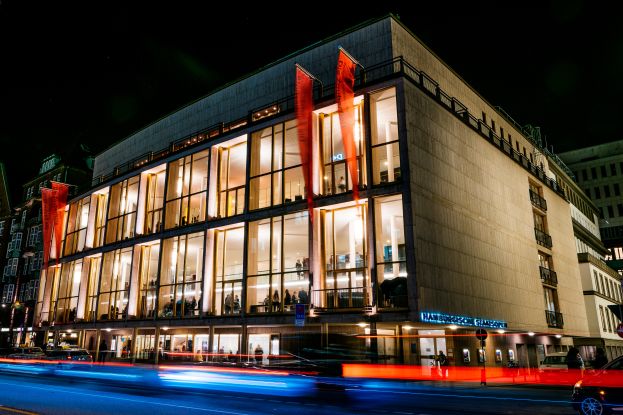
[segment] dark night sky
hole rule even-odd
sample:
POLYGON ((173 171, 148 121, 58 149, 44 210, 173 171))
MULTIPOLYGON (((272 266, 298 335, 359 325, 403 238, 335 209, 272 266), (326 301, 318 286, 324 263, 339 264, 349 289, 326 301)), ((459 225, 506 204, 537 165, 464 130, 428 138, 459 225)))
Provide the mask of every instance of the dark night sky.
POLYGON ((351 2, 330 9, 331 2, 296 2, 309 8, 297 21, 291 1, 282 6, 275 2, 255 2, 251 8, 234 2, 214 8, 212 1, 198 2, 172 1, 167 3, 145 2, 81 2, 0 0, 0 160, 6 163, 14 197, 19 195, 21 184, 35 175, 42 158, 61 148, 83 142, 97 152, 155 120, 223 84, 294 51, 365 20, 392 12, 495 106, 500 105, 520 123, 539 125, 556 152, 593 144, 623 139, 621 119, 623 83, 619 75, 623 73, 623 23, 621 7, 611 3, 575 0, 498 2, 489 1, 435 2, 408 1, 403 4, 381 1, 373 9, 351 2))

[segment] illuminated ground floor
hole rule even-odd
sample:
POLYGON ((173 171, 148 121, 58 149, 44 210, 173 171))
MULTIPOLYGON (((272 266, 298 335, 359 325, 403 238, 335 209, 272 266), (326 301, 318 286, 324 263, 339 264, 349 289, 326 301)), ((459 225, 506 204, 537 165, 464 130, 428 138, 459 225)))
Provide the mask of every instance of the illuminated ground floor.
POLYGON ((384 363, 401 363, 433 368, 440 351, 447 355, 450 366, 494 366, 507 367, 511 361, 524 368, 535 368, 548 354, 567 351, 573 344, 573 338, 550 334, 488 329, 488 336, 483 345, 475 336, 476 327, 461 327, 407 322, 377 321, 368 317, 346 322, 307 322, 302 328, 291 324, 275 324, 268 321, 258 324, 178 325, 121 327, 112 325, 81 328, 52 327, 44 331, 36 332, 32 342, 38 345, 52 347, 81 347, 89 350, 96 361, 109 361, 159 364, 179 362, 244 362, 259 365, 270 365, 304 360, 361 361, 384 363))

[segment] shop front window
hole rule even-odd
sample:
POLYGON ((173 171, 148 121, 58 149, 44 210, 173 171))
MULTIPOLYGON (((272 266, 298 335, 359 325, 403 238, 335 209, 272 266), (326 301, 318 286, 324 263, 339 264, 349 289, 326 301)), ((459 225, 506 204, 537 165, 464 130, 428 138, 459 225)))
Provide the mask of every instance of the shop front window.
POLYGON ((241 310, 242 292, 244 237, 244 227, 238 227, 229 229, 217 230, 216 234, 215 255, 215 272, 216 276, 215 299, 215 313, 218 315, 226 315, 239 314, 241 310))
POLYGON ((308 229, 309 225, 307 212, 300 212, 291 215, 275 217, 249 223, 247 298, 247 310, 251 313, 293 311, 296 303, 309 304, 309 250, 308 229))
POLYGON ((159 318, 183 318, 198 317, 200 308, 200 301, 202 297, 204 232, 170 238, 163 241, 162 262, 160 270, 159 318))
POLYGON ((219 147, 218 183, 218 217, 228 217, 244 213, 245 201, 246 175, 247 149, 247 143, 245 141, 226 147, 219 147))
POLYGON ((143 234, 149 234, 160 231, 162 230, 164 190, 166 170, 163 167, 160 171, 147 173, 147 176, 145 182, 146 187, 145 196, 145 215, 143 229, 143 234))
POLYGON ((377 292, 378 298, 378 307, 408 307, 407 286, 406 254, 402 200, 400 195, 386 197, 375 199, 375 222, 376 244, 377 280, 379 288, 377 292))
POLYGON ((362 308, 370 304, 369 287, 369 282, 366 259, 367 252, 366 239, 366 213, 365 203, 358 206, 322 211, 322 217, 324 264, 324 271, 323 288, 318 292, 322 306, 328 308, 362 308))
POLYGON ((304 199, 306 194, 305 184, 303 175, 295 120, 271 126, 252 134, 251 143, 252 148, 250 170, 250 187, 249 202, 251 210, 258 209, 304 199))
MULTIPOLYGON (((325 195, 336 194, 352 190, 352 181, 346 162, 346 158, 338 113, 334 112, 329 114, 319 113, 322 147, 322 186, 321 193, 325 195)), ((359 181, 360 186, 365 184, 364 166, 363 147, 362 121, 362 108, 361 101, 354 107, 355 115, 354 138, 356 147, 359 181)))
POLYGON ((153 318, 155 310, 159 259, 160 247, 160 243, 156 244, 141 246, 141 255, 139 275, 139 287, 140 291, 139 298, 139 309, 138 314, 139 318, 153 318))
POLYGON ((167 186, 166 219, 165 229, 168 229, 204 221, 206 216, 209 150, 205 150, 169 163, 168 181, 167 186))
POLYGON ((102 272, 99 286, 98 305, 99 320, 109 320, 124 319, 127 315, 128 297, 132 264, 132 247, 103 253, 103 259, 102 272))
POLYGON ((371 138, 372 154, 373 184, 378 184, 389 183, 397 181, 401 179, 400 158, 400 153, 398 132, 396 94, 395 88, 390 88, 370 95, 370 102, 371 138))
POLYGON ((136 217, 138 196, 139 176, 125 180, 112 186, 110 192, 110 199, 108 213, 108 220, 106 230, 106 244, 111 243, 125 239, 134 237, 134 233, 136 224, 136 217))

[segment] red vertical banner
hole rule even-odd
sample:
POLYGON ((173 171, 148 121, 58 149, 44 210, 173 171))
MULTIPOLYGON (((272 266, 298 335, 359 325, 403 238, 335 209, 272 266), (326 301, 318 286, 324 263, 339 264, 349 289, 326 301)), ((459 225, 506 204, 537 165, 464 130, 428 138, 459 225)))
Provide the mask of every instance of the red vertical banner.
POLYGON ((336 72, 335 93, 340 123, 342 139, 344 147, 346 161, 353 187, 353 195, 355 200, 359 199, 358 169, 356 145, 354 139, 354 98, 355 62, 340 48, 336 72))
POLYGON ((313 100, 313 78, 300 67, 297 64, 296 71, 295 108, 297 120, 297 127, 299 147, 307 197, 308 208, 311 222, 313 220, 313 192, 312 161, 312 122, 313 100))
POLYGON ((56 212, 54 224, 54 234, 57 264, 60 259, 61 253, 61 247, 63 228, 62 230, 64 219, 65 209, 67 204, 68 188, 67 184, 51 181, 52 188, 56 193, 56 212))
POLYGON ((57 214, 57 198, 56 191, 51 189, 43 188, 41 189, 42 203, 42 221, 43 233, 44 255, 44 268, 47 268, 49 260, 51 248, 52 234, 57 214))

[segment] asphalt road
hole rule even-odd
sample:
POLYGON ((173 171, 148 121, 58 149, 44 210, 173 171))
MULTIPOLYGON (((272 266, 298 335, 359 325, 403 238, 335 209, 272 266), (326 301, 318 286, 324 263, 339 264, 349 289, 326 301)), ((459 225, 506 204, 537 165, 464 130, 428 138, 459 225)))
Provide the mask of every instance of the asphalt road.
POLYGON ((170 391, 130 389, 107 386, 94 383, 0 374, 0 414, 122 414, 142 415, 171 414, 181 415, 192 414, 226 414, 239 415, 262 414, 299 415, 326 414, 390 414, 395 415, 454 414, 574 414, 568 402, 570 393, 568 388, 552 389, 517 387, 489 387, 404 383, 369 382, 349 386, 345 391, 321 393, 309 398, 284 398, 261 395, 243 395, 224 392, 212 393, 185 393, 170 391))

